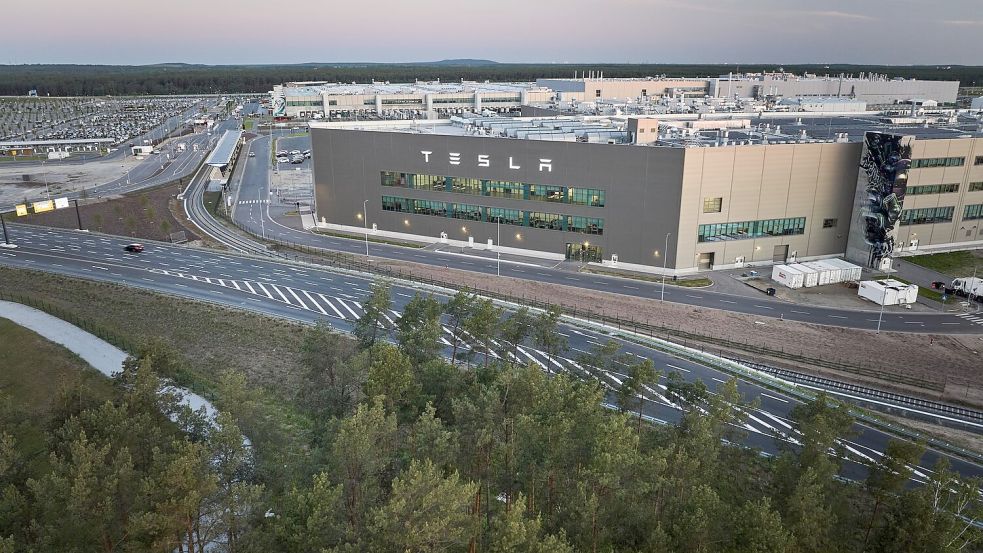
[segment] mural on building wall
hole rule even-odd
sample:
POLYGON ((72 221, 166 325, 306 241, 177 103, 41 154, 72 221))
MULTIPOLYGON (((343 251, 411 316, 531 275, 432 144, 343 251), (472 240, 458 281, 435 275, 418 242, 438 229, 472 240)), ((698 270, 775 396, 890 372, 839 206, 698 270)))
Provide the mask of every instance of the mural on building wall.
POLYGON ((866 197, 860 213, 861 221, 860 227, 864 241, 869 246, 868 267, 878 267, 883 259, 891 257, 894 250, 898 223, 900 218, 908 180, 908 173, 911 163, 911 137, 869 132, 865 134, 863 153, 860 162, 860 176, 866 197))

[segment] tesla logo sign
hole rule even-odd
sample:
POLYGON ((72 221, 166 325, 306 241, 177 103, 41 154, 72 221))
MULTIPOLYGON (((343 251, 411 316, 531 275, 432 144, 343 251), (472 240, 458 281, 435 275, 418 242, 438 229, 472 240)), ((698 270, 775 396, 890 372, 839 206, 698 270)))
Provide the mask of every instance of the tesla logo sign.
MULTIPOLYGON (((543 172, 552 172, 552 159, 538 158, 538 171, 543 172)), ((476 155, 477 167, 491 167, 492 162, 490 156, 485 154, 476 155)), ((457 166, 462 164, 462 153, 448 152, 448 164, 457 166)), ((515 162, 514 158, 510 156, 508 159, 508 169, 517 170, 522 167, 515 162)), ((433 151, 429 151, 421 150, 425 163, 430 163, 433 151)))

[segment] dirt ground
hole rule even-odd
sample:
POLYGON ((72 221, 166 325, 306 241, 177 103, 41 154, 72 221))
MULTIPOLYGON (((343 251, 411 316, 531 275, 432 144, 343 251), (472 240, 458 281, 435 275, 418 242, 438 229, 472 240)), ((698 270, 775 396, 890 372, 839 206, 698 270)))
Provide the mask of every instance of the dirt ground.
MULTIPOLYGON (((198 235, 189 228, 171 211, 176 203, 175 197, 182 189, 182 183, 174 183, 149 190, 107 200, 92 200, 88 202, 80 200, 79 207, 83 228, 109 234, 165 241, 169 241, 169 234, 184 229, 188 241, 198 240, 198 235)), ((73 203, 69 208, 15 218, 16 222, 63 228, 79 228, 73 203)))
POLYGON ((132 156, 108 160, 95 160, 80 164, 38 164, 26 165, 20 164, 0 165, 0 204, 8 204, 34 201, 45 198, 45 182, 51 195, 55 196, 108 182, 118 178, 141 162, 132 156))
POLYGON ((403 262, 377 261, 382 265, 427 279, 451 280, 476 289, 551 302, 568 310, 587 310, 706 337, 701 343, 670 337, 673 341, 805 372, 919 394, 925 397, 983 406, 983 388, 979 376, 983 371, 980 353, 983 349, 983 336, 928 335, 884 332, 879 334, 851 329, 808 324, 674 304, 553 284, 540 283, 504 277, 497 277, 403 262), (799 358, 833 362, 844 365, 834 369, 799 358), (746 345, 747 350, 733 344, 728 347, 720 347, 715 340, 726 340, 746 345))

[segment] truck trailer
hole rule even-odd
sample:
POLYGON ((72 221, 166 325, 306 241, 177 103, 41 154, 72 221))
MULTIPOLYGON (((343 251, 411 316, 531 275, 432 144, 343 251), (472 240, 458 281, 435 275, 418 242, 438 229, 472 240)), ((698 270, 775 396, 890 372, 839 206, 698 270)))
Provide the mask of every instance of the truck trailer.
POLYGON ((796 289, 804 286, 804 274, 797 270, 786 265, 775 265, 773 268, 772 279, 778 283, 790 288, 796 289))
POLYGON ((858 295, 878 305, 904 305, 916 302, 918 293, 918 286, 913 284, 908 284, 892 279, 882 279, 884 280, 861 281, 858 290, 858 295))
POLYGON ((973 277, 963 277, 952 280, 952 287, 957 295, 965 297, 977 298, 983 295, 983 278, 973 277))

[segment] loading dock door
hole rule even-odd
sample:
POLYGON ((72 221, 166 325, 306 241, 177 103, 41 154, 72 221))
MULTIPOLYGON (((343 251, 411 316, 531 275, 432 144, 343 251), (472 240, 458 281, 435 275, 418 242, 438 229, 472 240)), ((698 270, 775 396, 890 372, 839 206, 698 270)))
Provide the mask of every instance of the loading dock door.
POLYGON ((698 270, 711 270, 713 266, 714 260, 714 255, 713 251, 708 253, 701 253, 698 258, 697 265, 698 270))
POLYGON ((783 263, 787 260, 788 256, 788 245, 780 245, 774 247, 772 261, 778 263, 783 263))

